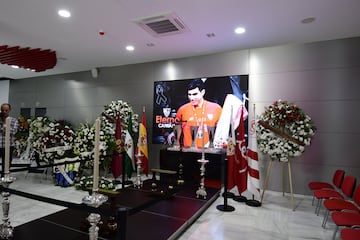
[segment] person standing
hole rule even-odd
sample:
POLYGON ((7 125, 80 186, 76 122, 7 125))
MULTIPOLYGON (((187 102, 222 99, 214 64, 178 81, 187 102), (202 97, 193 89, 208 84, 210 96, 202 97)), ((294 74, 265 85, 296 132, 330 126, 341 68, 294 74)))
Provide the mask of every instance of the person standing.
POLYGON ((2 160, 2 167, 1 174, 2 178, 4 176, 5 156, 5 142, 6 122, 6 118, 9 117, 10 121, 10 154, 9 159, 11 165, 12 159, 12 154, 14 150, 14 147, 15 135, 18 129, 18 120, 15 118, 9 116, 11 109, 11 105, 8 103, 4 103, 1 105, 0 120, 0 156, 2 160))
POLYGON ((204 99, 205 91, 205 83, 200 79, 193 79, 188 86, 188 90, 187 95, 188 95, 189 103, 183 104, 178 110, 176 114, 176 120, 182 124, 183 142, 183 147, 189 147, 193 145, 198 148, 205 147, 209 147, 209 127, 215 127, 220 117, 222 111, 222 107, 217 103, 208 101, 204 99), (195 131, 196 136, 193 137, 192 132, 192 127, 197 127, 197 131, 195 131), (195 139, 195 144, 192 143, 193 139, 195 139))

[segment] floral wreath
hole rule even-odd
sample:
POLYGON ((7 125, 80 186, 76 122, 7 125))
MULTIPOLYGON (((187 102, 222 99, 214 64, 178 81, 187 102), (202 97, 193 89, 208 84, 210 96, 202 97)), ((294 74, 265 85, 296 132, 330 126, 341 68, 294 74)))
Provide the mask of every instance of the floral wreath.
POLYGON ((39 154, 41 153, 43 148, 42 139, 43 135, 47 133, 50 129, 49 125, 52 121, 47 117, 37 117, 31 121, 29 129, 29 138, 31 145, 33 151, 39 154))
POLYGON ((50 162, 56 159, 60 159, 72 153, 73 144, 75 137, 75 133, 70 124, 63 121, 57 121, 49 123, 49 131, 45 133, 41 139, 41 144, 43 148, 40 154, 40 159, 50 162))
MULTIPOLYGON (((91 188, 93 185, 93 176, 82 176, 77 184, 75 185, 76 189, 83 190, 91 189, 91 188)), ((99 188, 107 190, 113 190, 115 189, 115 185, 113 181, 104 177, 100 177, 99 182, 99 188)))
MULTIPOLYGON (((118 101, 113 101, 108 105, 104 106, 104 110, 102 114, 102 122, 101 127, 105 132, 105 134, 109 134, 114 137, 115 131, 115 121, 118 115, 119 117, 120 115, 121 122, 123 126, 127 126, 131 114, 132 126, 132 131, 134 132, 138 132, 139 123, 138 120, 139 119, 139 115, 134 113, 132 108, 127 102, 120 100, 116 100, 118 101)), ((122 128, 123 133, 125 133, 126 128, 122 128)))
MULTIPOLYGON (((76 131, 76 136, 74 140, 74 146, 73 150, 75 154, 79 156, 84 162, 86 167, 91 167, 93 162, 88 160, 94 159, 94 153, 95 131, 95 125, 87 124, 81 124, 79 128, 76 131)), ((105 136, 103 131, 100 131, 100 144, 99 148, 100 152, 99 157, 100 155, 100 161, 104 160, 105 157, 110 154, 110 150, 108 142, 110 137, 105 136)))
POLYGON ((19 117, 18 118, 18 127, 17 131, 15 135, 15 155, 21 157, 20 155, 25 152, 28 144, 29 128, 30 127, 29 124, 31 120, 32 119, 28 119, 25 117, 21 116, 19 117))
POLYGON ((258 138, 257 138, 259 150, 264 153, 270 155, 271 159, 273 160, 277 159, 284 162, 287 162, 289 158, 299 156, 304 152, 306 146, 310 144, 316 130, 314 123, 310 117, 304 113, 302 109, 295 105, 286 101, 278 100, 271 105, 265 108, 265 112, 261 115, 256 128, 258 138))

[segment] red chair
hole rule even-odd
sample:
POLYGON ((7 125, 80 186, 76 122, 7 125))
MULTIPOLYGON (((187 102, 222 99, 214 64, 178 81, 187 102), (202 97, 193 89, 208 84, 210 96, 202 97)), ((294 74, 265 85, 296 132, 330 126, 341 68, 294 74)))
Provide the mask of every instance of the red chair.
MULTIPOLYGON (((318 201, 317 200, 317 205, 315 211, 315 212, 318 216, 320 210, 321 204, 323 199, 328 199, 333 198, 344 199, 344 196, 339 192, 333 189, 321 189, 314 191, 314 196, 318 201)), ((352 196, 354 188, 356 182, 356 178, 353 176, 345 176, 343 182, 341 186, 341 190, 344 195, 350 198, 352 196)))
POLYGON ((360 213, 348 212, 335 211, 331 213, 331 216, 333 221, 336 225, 336 227, 333 235, 333 239, 335 239, 337 231, 338 231, 339 227, 348 227, 359 226, 360 224, 360 213))
POLYGON ((359 240, 360 238, 360 228, 345 228, 341 230, 340 235, 342 240, 359 240))
POLYGON ((324 229, 329 215, 331 211, 338 211, 347 210, 360 213, 360 184, 358 185, 357 185, 356 189, 352 197, 353 202, 351 201, 347 201, 343 199, 328 199, 324 200, 323 205, 325 207, 326 211, 324 217, 323 223, 322 225, 324 229))
MULTIPOLYGON (((332 180, 332 184, 327 182, 315 181, 309 183, 308 185, 309 189, 313 192, 316 190, 323 189, 335 189, 335 187, 339 189, 340 189, 342 183, 344 178, 345 172, 344 170, 338 169, 334 172, 332 180)), ((314 203, 314 197, 313 195, 312 206, 314 203)))

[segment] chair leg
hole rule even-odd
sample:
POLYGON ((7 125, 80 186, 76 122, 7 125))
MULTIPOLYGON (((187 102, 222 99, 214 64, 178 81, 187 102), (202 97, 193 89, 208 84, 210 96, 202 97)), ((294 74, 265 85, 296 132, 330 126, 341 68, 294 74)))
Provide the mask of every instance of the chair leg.
POLYGON ((326 225, 326 223, 327 221, 330 213, 329 209, 328 211, 327 209, 324 215, 322 226, 324 229, 326 225))
POLYGON ((315 197, 313 195, 312 202, 312 207, 314 204, 315 197))
POLYGON ((318 199, 317 205, 315 210, 315 214, 318 216, 320 211, 322 200, 323 199, 318 199))
POLYGON ((339 226, 336 225, 336 227, 333 234, 333 238, 331 239, 335 240, 337 231, 338 231, 339 227, 339 226))

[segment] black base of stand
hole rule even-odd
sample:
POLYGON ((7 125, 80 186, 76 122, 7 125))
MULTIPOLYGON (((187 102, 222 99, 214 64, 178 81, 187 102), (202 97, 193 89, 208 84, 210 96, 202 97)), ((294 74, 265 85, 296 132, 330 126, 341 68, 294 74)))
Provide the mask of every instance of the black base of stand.
POLYGON ((216 206, 217 209, 221 211, 227 212, 231 212, 235 210, 235 208, 231 206, 227 205, 220 205, 216 206))
POLYGON ((246 205, 253 207, 260 207, 261 206, 261 202, 260 202, 256 200, 247 200, 246 203, 246 205))
POLYGON ((247 202, 247 198, 244 196, 238 195, 240 196, 234 196, 233 199, 234 201, 241 202, 247 202))
POLYGON ((235 196, 235 194, 231 192, 227 192, 227 191, 223 193, 222 196, 225 197, 230 198, 234 198, 235 196))

